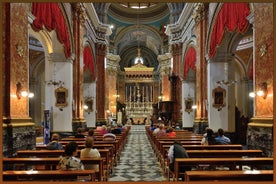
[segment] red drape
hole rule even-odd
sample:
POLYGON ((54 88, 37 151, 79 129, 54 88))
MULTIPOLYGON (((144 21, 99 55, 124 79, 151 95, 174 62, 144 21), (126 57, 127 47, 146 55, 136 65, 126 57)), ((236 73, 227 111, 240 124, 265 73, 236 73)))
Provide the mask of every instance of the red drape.
POLYGON ((32 14, 36 17, 32 25, 33 28, 38 31, 43 29, 43 24, 49 31, 56 30, 57 37, 59 41, 63 44, 64 44, 64 51, 65 55, 67 58, 71 56, 70 42, 69 37, 67 26, 61 10, 60 9, 57 3, 33 3, 32 6, 32 14))
POLYGON ((186 79, 186 76, 188 72, 189 68, 190 68, 196 72, 196 52, 194 48, 193 47, 189 47, 186 54, 184 62, 184 69, 183 78, 186 79))
POLYGON ((84 71, 88 68, 90 71, 92 80, 95 80, 94 62, 92 55, 91 49, 87 46, 84 49, 83 55, 84 65, 84 71))
POLYGON ((232 32, 237 31, 240 33, 245 33, 249 27, 249 21, 245 18, 249 15, 250 11, 249 4, 247 3, 224 3, 218 15, 212 31, 209 53, 210 58, 211 57, 215 57, 214 56, 216 52, 216 48, 221 42, 224 36, 225 31, 232 32))

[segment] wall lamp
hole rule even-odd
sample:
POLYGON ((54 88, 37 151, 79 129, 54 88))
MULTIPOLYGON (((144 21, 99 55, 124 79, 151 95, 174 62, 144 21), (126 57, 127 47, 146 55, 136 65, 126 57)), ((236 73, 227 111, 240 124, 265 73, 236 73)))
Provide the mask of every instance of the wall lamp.
POLYGON ((250 92, 249 95, 250 97, 254 98, 256 95, 264 98, 265 100, 266 98, 268 93, 267 84, 266 82, 262 82, 259 86, 259 90, 255 92, 250 92))
POLYGON ((25 97, 32 98, 34 97, 34 93, 21 90, 23 89, 23 88, 21 83, 19 82, 17 82, 16 85, 16 95, 18 99, 21 99, 21 97, 25 97))

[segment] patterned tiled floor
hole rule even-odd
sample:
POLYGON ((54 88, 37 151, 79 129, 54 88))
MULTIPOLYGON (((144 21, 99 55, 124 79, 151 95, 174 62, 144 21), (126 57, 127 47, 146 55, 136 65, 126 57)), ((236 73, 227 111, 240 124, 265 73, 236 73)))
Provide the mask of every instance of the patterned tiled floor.
POLYGON ((109 180, 110 181, 166 181, 165 177, 163 177, 160 167, 156 159, 151 146, 147 138, 144 125, 132 125, 130 134, 129 134, 127 143, 124 150, 121 154, 120 160, 109 180))

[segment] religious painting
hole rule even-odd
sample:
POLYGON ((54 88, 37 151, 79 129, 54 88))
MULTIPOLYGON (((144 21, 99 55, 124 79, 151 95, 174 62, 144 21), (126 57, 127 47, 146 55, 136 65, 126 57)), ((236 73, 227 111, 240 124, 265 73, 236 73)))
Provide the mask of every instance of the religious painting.
POLYGON ((93 112, 93 98, 90 97, 85 99, 85 104, 87 105, 87 109, 84 111, 88 112, 88 114, 91 112, 93 112))
POLYGON ((67 98, 68 94, 68 90, 67 89, 63 87, 60 87, 56 89, 55 92, 56 101, 55 106, 59 108, 63 108, 67 106, 68 105, 67 98))
POLYGON ((214 98, 213 107, 214 107, 220 110, 222 110, 220 109, 226 105, 225 101, 226 95, 226 91, 225 89, 220 87, 219 85, 217 88, 213 89, 212 94, 213 100, 214 98))
POLYGON ((185 101, 185 111, 189 113, 192 112, 192 106, 193 100, 191 98, 187 98, 185 101))

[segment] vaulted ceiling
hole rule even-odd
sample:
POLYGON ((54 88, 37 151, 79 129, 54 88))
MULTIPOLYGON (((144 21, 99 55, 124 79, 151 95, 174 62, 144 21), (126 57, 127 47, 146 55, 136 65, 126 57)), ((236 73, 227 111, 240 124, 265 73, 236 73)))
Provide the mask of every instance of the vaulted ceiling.
POLYGON ((109 38, 109 52, 120 56, 121 59, 119 64, 122 71, 124 70, 124 67, 129 67, 135 65, 134 61, 138 53, 138 47, 141 51, 141 56, 144 60, 143 64, 149 67, 153 67, 157 70, 158 64, 157 56, 168 52, 168 37, 164 33, 166 25, 176 20, 175 16, 179 17, 185 3, 140 3, 134 2, 132 3, 106 3, 104 6, 103 3, 93 3, 101 21, 102 18, 103 23, 108 24, 113 26, 112 33, 109 38), (107 15, 102 16, 98 13, 104 9, 107 15))

